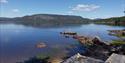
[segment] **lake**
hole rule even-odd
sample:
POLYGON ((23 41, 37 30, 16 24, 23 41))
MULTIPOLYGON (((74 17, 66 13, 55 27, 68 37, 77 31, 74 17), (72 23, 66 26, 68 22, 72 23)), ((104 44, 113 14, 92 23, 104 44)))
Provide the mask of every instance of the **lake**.
POLYGON ((72 26, 74 25, 69 26, 51 27, 39 27, 27 26, 16 24, 0 24, 0 58, 2 63, 14 63, 26 60, 30 58, 31 57, 38 55, 50 56, 51 57, 51 61, 58 60, 56 59, 61 60, 59 59, 70 54, 72 55, 77 53, 78 52, 84 52, 84 47, 81 47, 80 45, 75 39, 71 38, 66 38, 62 35, 59 33, 61 32, 69 30, 68 31, 76 32, 80 35, 92 37, 99 36, 102 40, 106 42, 110 42, 111 40, 115 40, 120 38, 108 35, 108 31, 106 30, 118 30, 125 29, 125 26, 110 26, 106 25, 88 24, 78 25, 72 26), (43 42, 48 46, 44 48, 36 48, 36 44, 41 43, 39 42, 43 42))

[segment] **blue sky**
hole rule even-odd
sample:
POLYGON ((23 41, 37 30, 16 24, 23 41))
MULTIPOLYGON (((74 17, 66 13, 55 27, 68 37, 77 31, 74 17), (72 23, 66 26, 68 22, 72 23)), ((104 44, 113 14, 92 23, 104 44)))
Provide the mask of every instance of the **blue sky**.
POLYGON ((112 17, 123 16, 124 14, 123 12, 125 8, 125 0, 0 0, 0 17, 18 17, 27 15, 38 14, 55 14, 72 15, 77 15, 87 18, 107 18, 112 17))

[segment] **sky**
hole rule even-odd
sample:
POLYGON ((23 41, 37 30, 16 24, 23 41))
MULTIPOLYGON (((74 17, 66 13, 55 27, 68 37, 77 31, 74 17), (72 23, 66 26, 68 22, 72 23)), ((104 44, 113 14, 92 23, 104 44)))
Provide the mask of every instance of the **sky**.
POLYGON ((125 9, 125 0, 0 0, 0 17, 19 17, 27 15, 38 14, 53 14, 70 15, 74 15, 81 16, 85 18, 89 18, 93 19, 98 18, 106 18, 115 17, 124 16, 125 14, 123 12, 125 9))

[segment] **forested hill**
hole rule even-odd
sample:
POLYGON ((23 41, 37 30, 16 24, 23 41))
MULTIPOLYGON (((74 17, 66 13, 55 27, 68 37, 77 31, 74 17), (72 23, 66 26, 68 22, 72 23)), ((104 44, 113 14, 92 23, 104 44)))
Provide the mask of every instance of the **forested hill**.
POLYGON ((65 15, 61 15, 47 14, 36 14, 34 15, 26 16, 22 17, 10 18, 6 19, 8 18, 4 19, 5 18, 2 19, 1 17, 0 21, 6 21, 7 23, 7 21, 11 22, 9 21, 14 22, 18 22, 23 24, 27 24, 40 25, 45 24, 43 25, 48 24, 46 25, 52 24, 56 25, 69 24, 78 24, 87 23, 88 21, 92 21, 91 20, 86 18, 82 18, 81 16, 65 15))
POLYGON ((97 19, 93 20, 86 18, 80 17, 82 16, 67 15, 62 15, 48 14, 36 14, 27 16, 20 17, 10 18, 0 17, 0 24, 2 22, 6 22, 6 23, 10 22, 13 23, 17 23, 27 25, 44 26, 43 25, 47 26, 45 25, 65 25, 74 24, 78 24, 93 23, 102 24, 117 25, 125 25, 125 16, 121 17, 115 17, 104 19, 97 19))
POLYGON ((123 17, 115 17, 104 19, 100 19, 94 20, 93 19, 94 23, 103 24, 116 25, 125 25, 125 16, 121 16, 123 17))

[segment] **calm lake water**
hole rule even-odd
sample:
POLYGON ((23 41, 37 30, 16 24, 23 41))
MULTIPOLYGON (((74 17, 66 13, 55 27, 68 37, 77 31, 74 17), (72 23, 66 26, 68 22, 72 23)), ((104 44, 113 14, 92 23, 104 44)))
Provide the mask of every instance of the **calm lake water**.
POLYGON ((64 36, 60 35, 60 32, 65 31, 71 31, 76 32, 80 35, 87 36, 91 37, 98 36, 104 41, 109 42, 112 40, 119 39, 119 38, 112 36, 108 35, 108 31, 107 30, 125 29, 125 27, 121 26, 114 26, 102 25, 90 24, 78 25, 72 26, 54 27, 44 27, 46 28, 40 27, 36 27, 13 24, 0 24, 0 58, 2 62, 3 63, 13 63, 23 61, 31 57, 38 55, 50 56, 52 59, 50 60, 55 60, 65 56, 69 54, 74 54, 78 52, 84 52, 84 47, 81 47, 78 42, 74 39, 70 38, 65 38, 64 36), (38 42, 43 42, 48 46, 44 48, 36 48, 36 44, 40 43, 38 42))

